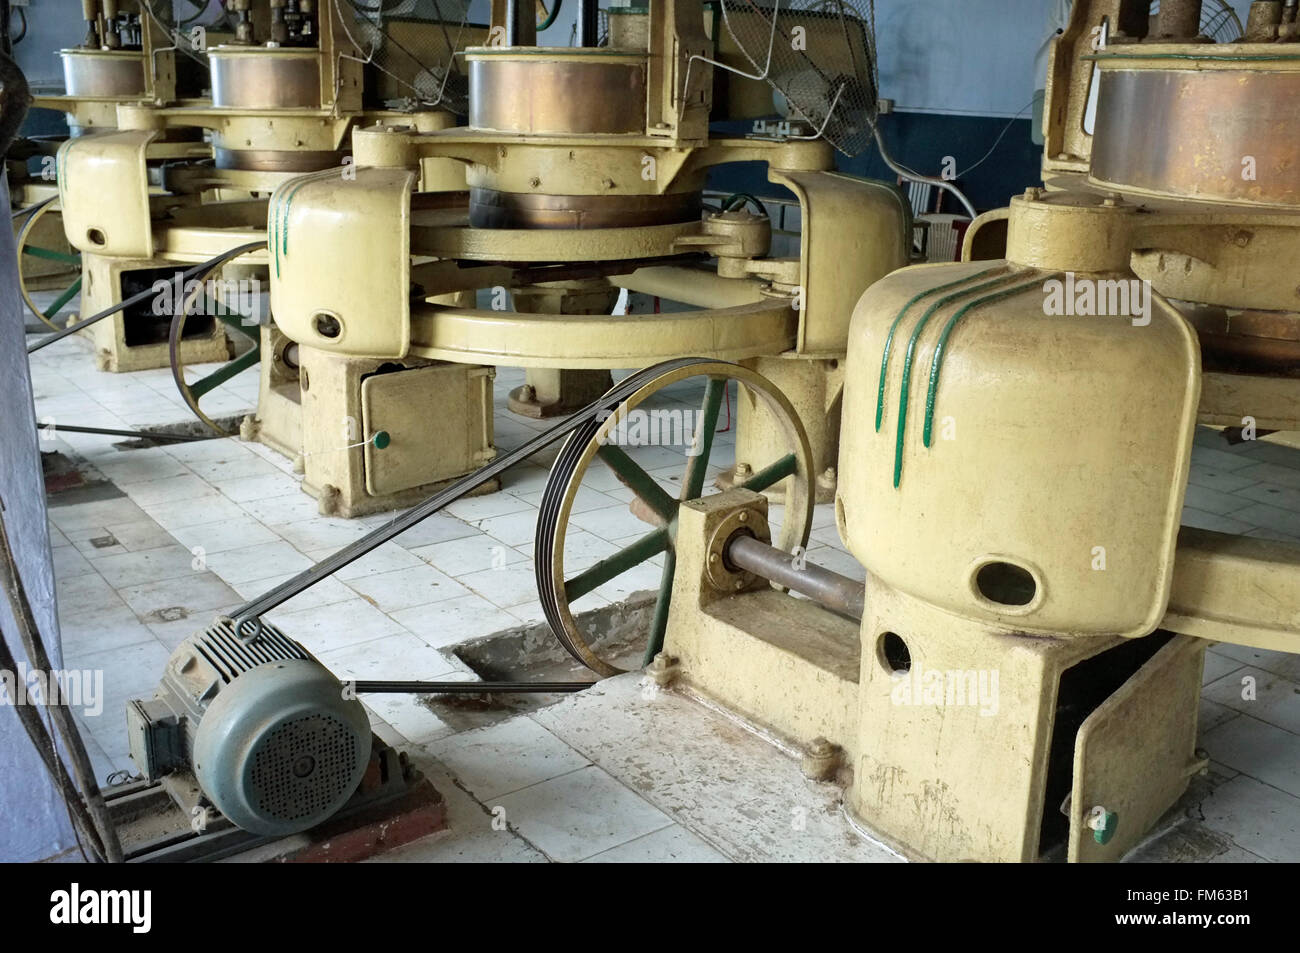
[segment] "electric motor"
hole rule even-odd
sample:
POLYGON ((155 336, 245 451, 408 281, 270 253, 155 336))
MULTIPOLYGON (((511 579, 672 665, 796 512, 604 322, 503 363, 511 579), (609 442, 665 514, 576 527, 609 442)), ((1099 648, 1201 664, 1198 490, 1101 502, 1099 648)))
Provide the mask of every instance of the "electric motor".
POLYGON ((345 696, 342 684, 302 646, 263 622, 263 631, 252 641, 239 640, 229 622, 221 622, 183 642, 169 658, 164 675, 153 699, 128 701, 127 716, 132 758, 149 781, 177 771, 191 772, 210 803, 238 827, 257 834, 281 836, 311 828, 334 814, 355 793, 370 758, 371 738, 368 718, 360 701, 345 696))

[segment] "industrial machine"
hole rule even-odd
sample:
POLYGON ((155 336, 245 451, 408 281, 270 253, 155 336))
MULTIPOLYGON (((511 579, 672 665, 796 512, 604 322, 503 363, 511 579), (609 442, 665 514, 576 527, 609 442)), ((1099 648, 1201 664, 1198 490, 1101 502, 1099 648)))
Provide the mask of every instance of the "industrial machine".
POLYGON ((976 221, 966 240, 966 263, 912 267, 875 282, 859 300, 850 329, 835 517, 841 538, 867 571, 865 588, 768 546, 764 496, 736 491, 680 503, 668 525, 676 565, 663 653, 650 671, 722 703, 805 748, 808 773, 845 781, 850 809, 870 830, 911 856, 940 860, 1116 860, 1137 843, 1206 762, 1194 746, 1204 639, 1300 652, 1300 550, 1288 544, 1179 527, 1195 425, 1239 427, 1249 434, 1300 428, 1297 293, 1288 266, 1300 237, 1294 152, 1296 6, 1256 2, 1242 41, 1218 45, 1199 35, 1200 2, 1163 2, 1153 21, 1146 1, 1080 0, 1053 51, 1045 116, 1047 185, 976 221), (790 599, 773 582, 814 597, 790 599))
MULTIPOLYGON (((654 558, 663 575, 648 634, 645 669, 654 683, 705 696, 801 750, 808 777, 844 785, 846 805, 867 830, 911 858, 950 861, 1116 861, 1137 844, 1207 763, 1195 740, 1205 639, 1300 652, 1300 548, 1179 526, 1197 424, 1240 427, 1244 435, 1300 430, 1295 291, 1290 275, 1300 190, 1287 136, 1295 126, 1295 4, 1255 3, 1242 40, 1215 44, 1199 34, 1201 4, 1164 2, 1153 21, 1146 0, 1080 0, 1051 53, 1043 169, 1047 183, 972 224, 963 262, 903 268, 860 288, 836 370, 844 382, 838 421, 816 432, 829 411, 775 376, 821 358, 761 355, 746 334, 754 327, 787 328, 797 356, 815 291, 830 295, 803 257, 808 309, 791 308, 778 266, 756 253, 748 216, 670 214, 657 186, 637 194, 663 220, 634 229, 517 227, 557 209, 569 220, 630 203, 620 190, 565 192, 592 178, 584 149, 609 149, 597 168, 616 170, 639 154, 689 170, 700 160, 628 131, 627 149, 518 130, 544 114, 522 113, 509 133, 357 131, 357 192, 325 191, 306 179, 272 201, 273 276, 286 332, 313 350, 484 360, 556 361, 544 340, 565 331, 566 363, 588 370, 618 353, 655 354, 636 320, 560 313, 506 313, 430 303, 424 295, 463 292, 487 277, 503 286, 593 280, 701 297, 703 311, 663 315, 648 326, 702 356, 669 359, 628 377, 576 413, 222 620, 213 628, 253 648, 278 637, 261 615, 562 437, 540 508, 534 548, 540 602, 553 631, 570 652, 602 676, 619 671, 583 627, 574 606, 599 586, 654 558), (580 573, 566 571, 566 531, 586 474, 606 466, 632 491, 645 534, 580 573), (698 403, 693 442, 674 497, 620 446, 622 428, 637 412, 689 397, 698 403), (352 254, 402 277, 377 288, 419 288, 372 313, 403 315, 399 325, 368 321, 367 299, 336 285, 315 296, 300 256, 337 274, 351 265, 320 236, 329 210, 372 225, 352 254), (865 584, 808 563, 805 553, 831 429, 839 436, 834 506, 838 534, 865 570, 865 584), (718 411, 732 390, 753 430, 738 437, 738 466, 707 492, 718 411), (452 153, 468 164, 469 202, 415 192, 417 161, 452 153), (686 236, 718 258, 717 273, 661 262, 686 236), (719 290, 749 274, 773 275, 758 299, 718 308, 719 290), (600 235, 583 270, 542 256, 544 247, 586 248, 584 231, 600 235)), ((710 141, 698 150, 769 158, 772 178, 799 186, 809 254, 823 170, 802 168, 815 146, 791 141, 710 141)), ((539 70, 558 53, 471 51, 470 103, 493 70, 539 70)), ((695 23, 671 3, 649 19, 651 37, 676 30, 675 50, 695 23)), ((668 91, 657 103, 697 101, 691 86, 647 84, 668 91)), ((680 133, 692 106, 653 113, 680 133)))
MULTIPOLYGON (((115 130, 118 104, 200 102, 208 81, 201 53, 191 49, 189 39, 197 29, 214 45, 223 38, 214 22, 205 22, 204 8, 186 18, 175 17, 172 5, 152 0, 128 0, 102 4, 97 0, 84 0, 82 10, 87 32, 80 46, 59 51, 64 77, 63 95, 37 94, 32 106, 62 112, 71 137, 115 130)), ((82 290, 81 259, 64 234, 58 200, 55 153, 63 137, 18 140, 6 156, 11 178, 17 242, 21 261, 20 291, 34 316, 53 328, 52 317, 82 290), (43 308, 36 306, 31 291, 60 289, 53 303, 43 308)))
MULTIPOLYGON (((522 4, 493 3, 489 45, 467 48, 468 126, 424 131, 398 120, 357 127, 353 134, 355 180, 306 175, 280 186, 270 201, 271 298, 278 328, 297 344, 302 370, 304 446, 321 446, 324 432, 343 450, 306 457, 304 485, 320 497, 323 511, 349 515, 367 511, 376 495, 400 494, 414 482, 408 471, 430 454, 480 464, 491 446, 486 415, 478 432, 466 429, 465 409, 479 407, 463 367, 505 365, 526 367, 529 381, 511 397, 514 410, 540 417, 584 405, 607 389, 610 369, 638 367, 684 354, 742 361, 776 383, 794 405, 811 441, 820 499, 833 493, 848 319, 864 288, 906 262, 910 212, 896 188, 834 172, 833 150, 855 151, 870 141, 876 106, 873 26, 867 9, 667 0, 609 10, 608 45, 599 45, 597 6, 589 0, 579 6, 577 47, 536 47, 533 13, 522 4), (801 237, 797 256, 770 256, 771 221, 756 200, 705 208, 701 198, 710 169, 737 162, 764 162, 770 181, 791 191, 800 205, 801 237), (461 388, 408 389, 378 373, 358 387, 337 385, 410 360, 436 363, 420 374, 461 375, 461 388), (610 315, 621 288, 656 295, 685 307, 653 314, 610 315), (455 163, 463 172, 469 190, 430 192, 418 171, 430 161, 455 163), (744 136, 711 135, 711 120, 772 116, 780 109, 788 118, 744 136)), ((787 451, 785 430, 762 405, 739 399, 737 463, 728 478, 739 484, 787 451)))
MULTIPOLYGON (((223 256, 233 248, 267 241, 268 196, 301 173, 350 186, 355 177, 347 139, 352 126, 381 120, 422 131, 450 126, 464 106, 465 79, 452 54, 485 32, 469 24, 463 3, 446 15, 434 4, 419 2, 377 8, 344 0, 319 4, 231 2, 229 42, 201 46, 198 52, 210 68, 211 103, 152 101, 118 105, 115 131, 74 137, 59 152, 60 203, 69 240, 84 254, 83 316, 112 315, 88 325, 101 367, 114 371, 171 365, 179 390, 198 418, 218 434, 241 431, 239 423, 204 409, 203 399, 241 371, 260 364, 261 388, 258 410, 241 428, 245 437, 264 441, 294 459, 329 459, 365 442, 355 436, 364 414, 332 416, 328 426, 304 434, 301 407, 311 376, 299 373, 298 347, 278 331, 265 306, 267 267, 284 249, 250 248, 234 261, 223 256), (190 365, 213 362, 222 366, 195 381, 190 365), (214 266, 178 282, 177 272, 210 261, 214 266)), ((353 362, 333 381, 327 368, 314 375, 330 394, 357 406, 363 390, 376 395, 367 406, 407 405, 412 394, 444 403, 442 418, 469 446, 423 460, 412 459, 371 485, 362 510, 384 509, 424 495, 432 485, 478 466, 492 455, 490 368, 433 366, 429 361, 353 362)), ((431 192, 464 186, 459 164, 433 159, 419 166, 420 186, 431 192)), ((80 63, 82 51, 70 51, 65 60, 80 63)), ((330 511, 330 492, 322 490, 323 506, 330 511)))

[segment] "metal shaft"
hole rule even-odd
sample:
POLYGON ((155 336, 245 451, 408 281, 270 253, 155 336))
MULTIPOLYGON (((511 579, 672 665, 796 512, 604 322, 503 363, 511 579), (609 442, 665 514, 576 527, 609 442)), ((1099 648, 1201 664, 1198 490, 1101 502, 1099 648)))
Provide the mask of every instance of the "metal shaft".
POLYGON ((858 620, 862 618, 865 601, 865 586, 850 578, 821 567, 798 560, 792 554, 776 548, 753 537, 742 535, 734 538, 727 547, 725 558, 733 565, 806 596, 831 610, 858 620))
POLYGON ((533 4, 527 0, 505 0, 505 45, 509 47, 522 46, 534 46, 536 42, 536 25, 533 4))
POLYGON ((62 424, 43 424, 38 418, 37 429, 46 429, 53 432, 64 432, 111 436, 119 436, 144 440, 152 440, 178 442, 192 442, 217 438, 216 434, 175 434, 171 433, 77 426, 62 424))
POLYGON ((435 681, 359 680, 350 684, 356 694, 455 694, 472 695, 494 693, 576 693, 591 687, 595 682, 527 682, 513 681, 491 682, 459 681, 435 681))
POLYGON ((598 0, 579 0, 576 43, 580 47, 596 47, 599 41, 598 32, 598 0))
POLYGON ((1158 35, 1163 38, 1190 39, 1199 34, 1202 5, 1202 0, 1163 0, 1158 13, 1158 35))

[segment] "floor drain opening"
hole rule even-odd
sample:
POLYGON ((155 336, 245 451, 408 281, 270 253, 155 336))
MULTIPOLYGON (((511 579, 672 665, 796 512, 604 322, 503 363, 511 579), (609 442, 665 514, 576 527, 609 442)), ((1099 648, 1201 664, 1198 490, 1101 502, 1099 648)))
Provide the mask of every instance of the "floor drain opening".
MULTIPOLYGON (((451 651, 484 681, 597 681, 596 675, 572 657, 560 644, 547 623, 522 625, 457 645, 451 651)), ((628 600, 575 615, 597 654, 625 670, 639 669, 652 618, 656 594, 645 592, 633 594, 628 600)), ((516 714, 544 708, 568 696, 561 694, 497 694, 489 695, 422 695, 420 703, 457 731, 498 723, 516 714)))

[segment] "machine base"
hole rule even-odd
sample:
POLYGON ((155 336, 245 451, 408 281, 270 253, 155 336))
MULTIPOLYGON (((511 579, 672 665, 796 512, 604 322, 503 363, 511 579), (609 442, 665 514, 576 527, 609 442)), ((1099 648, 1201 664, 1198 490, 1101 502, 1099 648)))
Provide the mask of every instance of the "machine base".
POLYGON ((210 862, 227 858, 259 862, 357 862, 412 842, 446 828, 446 805, 439 791, 399 753, 376 737, 370 766, 356 794, 337 814, 308 832, 281 838, 262 836, 243 831, 219 815, 196 831, 193 819, 198 792, 190 777, 176 775, 154 783, 130 782, 104 791, 110 814, 122 839, 127 863, 210 862))

